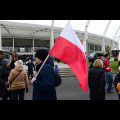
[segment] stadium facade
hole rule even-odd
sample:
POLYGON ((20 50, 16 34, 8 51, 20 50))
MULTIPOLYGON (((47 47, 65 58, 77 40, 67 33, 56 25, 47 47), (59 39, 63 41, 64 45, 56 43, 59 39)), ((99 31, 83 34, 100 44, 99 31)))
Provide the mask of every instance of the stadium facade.
MULTIPOLYGON (((39 25, 23 23, 11 22, 4 21, 0 21, 0 49, 15 51, 19 55, 34 55, 35 51, 40 48, 45 48, 50 49, 51 35, 51 26, 39 25)), ((96 51, 102 51, 103 43, 102 45, 103 38, 104 40, 105 47, 107 46, 111 46, 112 49, 119 49, 119 44, 114 40, 109 38, 94 34, 88 33, 88 53, 96 51)), ((54 27, 53 29, 54 39, 54 43, 58 37, 63 29, 63 28, 58 27, 54 27)), ((75 30, 76 33, 79 39, 84 42, 84 32, 82 31, 75 30)))

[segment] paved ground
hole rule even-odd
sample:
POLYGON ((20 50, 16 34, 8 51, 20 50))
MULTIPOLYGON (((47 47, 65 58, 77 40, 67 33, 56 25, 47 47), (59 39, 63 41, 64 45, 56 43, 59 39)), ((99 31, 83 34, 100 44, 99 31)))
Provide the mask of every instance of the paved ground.
MULTIPOLYGON (((57 99, 60 100, 90 100, 89 95, 89 87, 87 92, 83 92, 82 88, 79 86, 79 83, 76 77, 62 77, 62 82, 61 86, 57 87, 56 89, 57 95, 57 99)), ((108 100, 118 100, 118 97, 116 92, 114 88, 113 89, 113 93, 111 93, 111 94, 106 91, 106 94, 105 99, 108 100)), ((32 100, 32 85, 30 82, 30 92, 26 94, 25 95, 25 100, 32 100)))
MULTIPOLYGON (((61 86, 60 86, 56 88, 57 98, 59 100, 90 100, 89 95, 89 87, 87 92, 83 92, 82 88, 80 86, 78 81, 76 77, 62 77, 62 82, 61 86)), ((108 100, 118 100, 118 96, 117 93, 113 87, 113 93, 111 94, 106 91, 105 99, 108 100)), ((30 79, 29 78, 30 89, 29 93, 26 93, 25 96, 25 100, 32 100, 32 97, 33 87, 30 81, 32 80, 30 79)), ((62 68, 64 67, 65 68, 69 66, 66 64, 56 63, 54 64, 58 64, 60 69, 60 67, 62 68)), ((24 67, 27 71, 27 66, 24 65, 24 67)), ((0 99, 1 101, 1 97, 0 99)), ((115 77, 115 74, 114 75, 115 77)))
MULTIPOLYGON (((59 100, 90 100, 89 95, 89 87, 87 92, 83 92, 82 88, 79 86, 79 83, 76 77, 62 77, 62 84, 58 87, 56 88, 57 98, 59 100)), ((105 99, 108 100, 118 100, 118 97, 116 92, 114 88, 113 89, 113 93, 111 93, 111 94, 106 91, 105 99)), ((25 96, 25 100, 32 100, 32 97, 33 87, 30 81, 32 80, 30 79, 29 78, 30 89, 29 93, 26 93, 25 96)), ((1 101, 1 97, 0 99, 1 101)))

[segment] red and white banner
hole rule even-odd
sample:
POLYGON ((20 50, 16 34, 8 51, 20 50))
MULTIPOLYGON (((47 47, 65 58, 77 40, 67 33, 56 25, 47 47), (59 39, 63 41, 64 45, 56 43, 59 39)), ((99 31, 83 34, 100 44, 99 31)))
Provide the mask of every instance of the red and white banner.
POLYGON ((75 33, 69 21, 66 26, 63 30, 61 34, 59 36, 54 45, 49 53, 51 55, 63 61, 68 64, 69 68, 70 67, 77 77, 80 83, 80 87, 82 87, 83 91, 86 92, 87 92, 88 78, 88 72, 87 63, 85 55, 85 51, 83 46, 75 33))

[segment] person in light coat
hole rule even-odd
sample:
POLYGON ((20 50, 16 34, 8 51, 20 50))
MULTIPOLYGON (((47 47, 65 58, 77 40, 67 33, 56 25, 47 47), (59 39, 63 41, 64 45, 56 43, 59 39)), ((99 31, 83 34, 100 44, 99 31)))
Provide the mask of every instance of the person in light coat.
POLYGON ((8 78, 8 81, 11 82, 12 82, 11 88, 9 89, 11 89, 12 99, 13 100, 24 100, 25 89, 27 94, 29 90, 29 84, 28 77, 26 71, 25 69, 24 71, 23 64, 22 60, 19 60, 15 62, 15 68, 11 70, 10 74, 8 78), (16 78, 15 80, 13 79, 16 78), (17 75, 17 79, 16 77, 17 75))

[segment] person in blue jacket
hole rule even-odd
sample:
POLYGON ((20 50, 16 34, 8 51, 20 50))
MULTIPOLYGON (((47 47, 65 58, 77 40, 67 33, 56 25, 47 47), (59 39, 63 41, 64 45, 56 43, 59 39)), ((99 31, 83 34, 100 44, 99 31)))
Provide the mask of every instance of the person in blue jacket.
POLYGON ((55 65, 55 69, 56 73, 60 74, 59 73, 58 65, 55 65))
MULTIPOLYGON (((51 57, 49 57, 45 64, 38 75, 36 79, 34 77, 31 81, 32 84, 33 82, 33 100, 57 100, 55 87, 54 86, 55 77, 54 74, 54 65, 53 61, 51 57)), ((39 69, 43 63, 48 54, 48 51, 45 49, 40 49, 36 51, 35 60, 36 58, 37 68, 36 66, 37 73, 39 69)))

